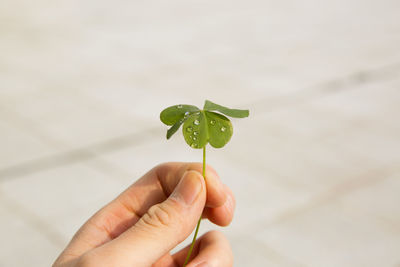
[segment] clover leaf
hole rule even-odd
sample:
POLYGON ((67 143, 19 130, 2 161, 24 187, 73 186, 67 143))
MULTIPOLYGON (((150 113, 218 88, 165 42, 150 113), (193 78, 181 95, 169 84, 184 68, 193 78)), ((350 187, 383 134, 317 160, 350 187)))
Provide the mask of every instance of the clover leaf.
POLYGON ((226 116, 237 118, 249 117, 249 110, 232 109, 216 104, 208 100, 206 100, 202 111, 195 106, 189 105, 177 105, 169 107, 163 110, 160 115, 161 121, 165 124, 171 126, 167 132, 167 139, 169 139, 180 127, 183 123, 182 129, 184 138, 187 144, 193 148, 200 149, 205 147, 208 143, 215 148, 220 148, 226 145, 229 141, 233 133, 233 128, 231 122, 226 116))
MULTIPOLYGON (((163 110, 160 114, 160 118, 162 122, 170 127, 167 132, 167 139, 169 139, 180 127, 183 123, 182 129, 184 138, 187 144, 193 148, 199 149, 203 148, 203 165, 202 174, 205 179, 206 172, 206 146, 208 143, 215 148, 220 148, 228 143, 233 133, 233 128, 231 122, 226 116, 237 118, 244 118, 249 116, 249 111, 247 110, 231 109, 214 103, 206 99, 203 109, 201 110, 195 106, 182 104, 169 107, 163 110)), ((196 240, 201 221, 201 216, 198 221, 192 242, 183 265, 185 267, 189 260, 196 240)))

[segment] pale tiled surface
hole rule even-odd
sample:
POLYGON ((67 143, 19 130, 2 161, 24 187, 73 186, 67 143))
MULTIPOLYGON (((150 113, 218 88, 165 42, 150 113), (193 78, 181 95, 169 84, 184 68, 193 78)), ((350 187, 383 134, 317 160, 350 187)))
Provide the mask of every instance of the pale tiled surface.
MULTIPOLYGON (((245 120, 234 120, 235 134, 228 146, 221 150, 209 149, 208 159, 235 193, 237 200, 236 217, 231 226, 222 230, 231 240, 237 266, 399 266, 400 236, 400 175, 400 35, 399 2, 394 0, 374 1, 250 1, 242 2, 220 1, 148 1, 143 3, 124 1, 6 1, 0 12, 0 174, 0 266, 49 266, 80 225, 94 212, 153 166, 166 161, 200 161, 202 152, 187 148, 180 135, 167 142, 164 138, 165 128, 158 120, 158 113, 166 106, 178 103, 202 104, 205 97, 226 105, 251 108, 251 117, 245 120)), ((204 222, 200 232, 218 228, 204 222)))
POLYGON ((310 266, 345 266, 349 265, 356 266, 394 266, 399 263, 400 257, 398 253, 400 234, 399 220, 398 215, 400 211, 399 206, 399 174, 388 176, 382 175, 376 183, 355 189, 352 193, 336 199, 316 208, 273 226, 263 231, 257 238, 274 248, 281 254, 290 255, 295 261, 306 263, 310 266))
POLYGON ((15 208, 12 204, 5 208, 7 204, 2 197, 2 205, 0 206, 1 224, 2 230, 1 232, 2 236, 0 266, 48 266, 55 256, 59 251, 59 246, 55 245, 53 241, 49 235, 42 234, 45 229, 36 226, 36 222, 33 220, 27 220, 24 214, 15 214, 15 208))

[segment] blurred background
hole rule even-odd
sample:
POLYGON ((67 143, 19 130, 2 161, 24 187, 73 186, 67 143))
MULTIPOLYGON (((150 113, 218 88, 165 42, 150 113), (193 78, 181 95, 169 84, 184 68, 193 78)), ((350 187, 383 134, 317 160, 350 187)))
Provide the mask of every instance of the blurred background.
POLYGON ((221 229, 230 239, 235 254, 235 266, 400 266, 400 2, 396 0, 212 1, 150 1, 4 0, 0 11, 0 266, 50 266, 78 228, 96 211, 155 165, 168 161, 201 161, 201 150, 190 149, 179 134, 167 142, 165 135, 167 128, 158 120, 162 108, 180 103, 202 106, 205 99, 234 108, 250 108, 249 119, 233 120, 234 136, 224 149, 209 149, 207 160, 219 173, 223 181, 231 187, 238 199, 234 222, 225 229, 204 222, 200 230, 221 229))

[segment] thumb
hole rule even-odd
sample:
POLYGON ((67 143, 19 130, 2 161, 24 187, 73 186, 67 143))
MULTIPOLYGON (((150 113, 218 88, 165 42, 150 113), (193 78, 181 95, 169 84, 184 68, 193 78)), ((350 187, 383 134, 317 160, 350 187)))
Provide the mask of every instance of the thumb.
POLYGON ((204 180, 200 173, 193 171, 187 171, 183 176, 179 183, 173 192, 164 202, 152 206, 141 218, 136 224, 117 238, 102 247, 95 253, 100 265, 97 266, 117 266, 121 267, 130 266, 150 266, 177 245, 188 237, 194 228, 203 211, 206 199, 206 189, 204 180))

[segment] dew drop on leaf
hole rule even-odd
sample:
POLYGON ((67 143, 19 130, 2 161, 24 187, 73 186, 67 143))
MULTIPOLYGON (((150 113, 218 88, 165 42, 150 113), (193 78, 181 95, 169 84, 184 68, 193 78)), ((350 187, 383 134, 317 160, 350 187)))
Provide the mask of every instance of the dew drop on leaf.
POLYGON ((178 110, 179 109, 183 107, 183 105, 177 105, 178 110))
POLYGON ((197 136, 195 135, 198 135, 198 133, 199 132, 195 131, 194 130, 193 135, 197 136))
POLYGON ((225 132, 226 128, 227 127, 221 127, 220 131, 221 130, 223 132, 225 132))
POLYGON ((196 143, 192 143, 191 146, 192 148, 196 148, 197 146, 197 144, 196 143))
POLYGON ((190 126, 186 128, 187 133, 188 132, 192 132, 193 128, 190 126))
POLYGON ((195 119, 197 120, 194 120, 193 124, 194 122, 194 125, 199 125, 200 124, 199 120, 195 119))
POLYGON ((210 123, 211 125, 215 125, 215 120, 211 120, 210 123))
POLYGON ((197 140, 197 137, 194 137, 191 139, 196 140, 197 140))
POLYGON ((189 113, 187 110, 184 114, 185 118, 186 117, 190 114, 189 113))

